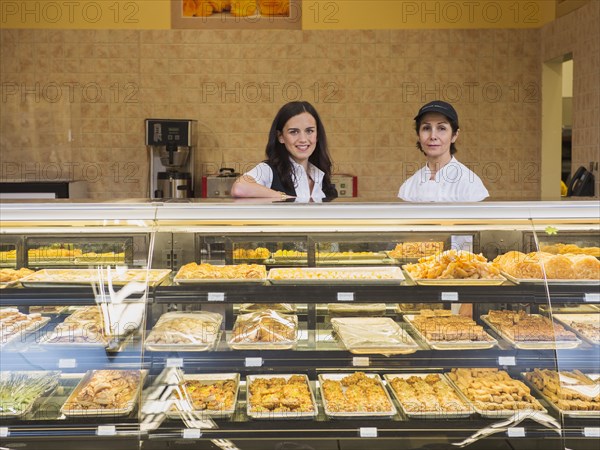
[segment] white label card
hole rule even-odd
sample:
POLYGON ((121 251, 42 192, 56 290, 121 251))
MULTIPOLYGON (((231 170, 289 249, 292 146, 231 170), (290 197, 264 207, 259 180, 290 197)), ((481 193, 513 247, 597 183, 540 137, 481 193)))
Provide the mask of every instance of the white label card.
POLYGON ((208 301, 221 302, 225 300, 225 293, 223 292, 208 292, 207 297, 208 295, 208 301))
POLYGON ((340 301, 354 301, 354 292, 338 292, 337 296, 337 300, 340 301))
POLYGON ((76 359, 70 358, 72 359, 59 359, 58 364, 58 368, 64 369, 69 368, 73 368, 77 367, 77 363, 76 359))
POLYGON ((0 427, 0 437, 8 437, 9 433, 9 431, 8 427, 0 427))
POLYGON ((167 358, 166 363, 166 367, 169 368, 179 368, 183 367, 183 358, 167 358))
POLYGON ((444 301, 458 301, 459 295, 458 297, 458 292, 441 292, 441 300, 444 301))
POLYGON ((368 366, 370 365, 370 361, 369 357, 353 357, 352 363, 354 367, 361 366, 368 366))
POLYGON ((113 425, 102 425, 97 427, 97 435, 100 436, 115 436, 116 434, 116 427, 113 425))
POLYGON ((186 439, 198 439, 200 438, 202 434, 200 429, 184 429, 183 432, 183 438, 186 439))
POLYGON ((600 427, 584 427, 583 430, 583 435, 586 437, 600 437, 600 427))
POLYGON ((359 428, 359 436, 362 438, 376 438, 378 435, 378 429, 375 427, 363 427, 359 428))
POLYGON ((507 429, 507 435, 510 437, 525 437, 525 429, 522 427, 511 427, 507 429))
POLYGON ((600 293, 585 293, 584 296, 584 301, 587 302, 596 303, 600 303, 600 293))
POLYGON ((498 365, 503 366, 515 366, 516 364, 516 360, 514 356, 500 356, 498 359, 498 365))
POLYGON ((260 357, 249 357, 245 358, 245 366, 248 367, 261 367, 263 364, 263 359, 260 357))

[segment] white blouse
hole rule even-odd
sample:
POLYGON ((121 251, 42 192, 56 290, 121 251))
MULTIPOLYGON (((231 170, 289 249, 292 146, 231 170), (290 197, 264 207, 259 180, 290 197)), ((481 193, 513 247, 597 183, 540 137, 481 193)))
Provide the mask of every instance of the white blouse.
POLYGON ((402 184, 398 193, 398 197, 406 201, 415 202, 478 202, 488 197, 489 193, 478 176, 452 156, 451 161, 440 169, 431 181, 431 171, 427 164, 402 184))
MULTIPOLYGON (((306 199, 321 200, 326 197, 322 188, 322 184, 324 172, 309 162, 308 165, 308 171, 314 183, 312 191, 310 191, 308 174, 303 167, 290 157, 295 176, 295 186, 294 184, 297 199, 306 199)), ((267 163, 262 162, 243 175, 251 176, 258 183, 269 188, 271 187, 273 180, 273 173, 271 168, 267 163)))

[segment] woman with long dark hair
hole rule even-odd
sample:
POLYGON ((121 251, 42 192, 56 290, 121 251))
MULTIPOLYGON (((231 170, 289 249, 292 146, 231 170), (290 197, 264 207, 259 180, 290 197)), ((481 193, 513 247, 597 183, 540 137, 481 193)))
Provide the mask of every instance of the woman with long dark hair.
POLYGON ((266 148, 266 160, 260 163, 251 170, 238 178, 232 188, 232 197, 256 197, 281 199, 294 198, 319 200, 337 197, 337 193, 331 182, 332 162, 328 151, 326 133, 322 122, 316 110, 310 103, 303 101, 294 101, 286 104, 279 110, 272 123, 266 148))

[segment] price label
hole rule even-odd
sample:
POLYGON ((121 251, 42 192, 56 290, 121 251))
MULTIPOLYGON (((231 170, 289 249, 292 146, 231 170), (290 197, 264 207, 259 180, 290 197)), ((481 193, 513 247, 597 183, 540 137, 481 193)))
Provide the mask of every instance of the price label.
POLYGON ((376 438, 378 435, 378 429, 375 427, 363 427, 359 428, 359 436, 362 438, 376 438))
POLYGON ((183 438, 186 439, 198 439, 200 438, 202 434, 200 429, 184 429, 183 432, 183 438))
POLYGON ((514 356, 500 356, 498 359, 498 365, 503 366, 515 366, 516 364, 516 360, 514 356))
POLYGON ((586 437, 600 437, 600 427, 584 427, 583 430, 583 435, 586 437))
POLYGON ((208 292, 207 297, 208 295, 208 301, 213 302, 221 302, 225 300, 225 293, 223 292, 208 292))
POLYGON ((9 431, 8 427, 0 427, 0 437, 8 437, 9 433, 9 431))
POLYGON ((507 430, 507 435, 512 438, 519 437, 525 437, 525 429, 522 427, 509 427, 507 430))
POLYGON ((459 295, 458 297, 458 292, 441 292, 441 300, 444 301, 458 301, 459 295))
POLYGON ((263 365, 263 361, 262 357, 249 357, 245 358, 245 366, 248 367, 260 367, 263 365))
POLYGON ((70 368, 74 368, 78 365, 76 359, 59 359, 58 364, 58 368, 65 369, 70 368))
POLYGON ((585 302, 596 303, 600 303, 600 293, 585 293, 584 296, 584 300, 585 302))
POLYGON ((340 301, 354 301, 354 292, 338 292, 337 296, 337 300, 340 301))
POLYGON ((166 367, 169 368, 178 368, 183 367, 183 358, 167 358, 166 363, 166 367))
POLYGON ((95 433, 99 436, 115 436, 116 434, 116 427, 113 425, 102 425, 97 427, 97 432, 95 433))
POLYGON ((353 357, 352 361, 352 365, 356 367, 364 366, 368 366, 370 365, 370 361, 369 357, 353 357))

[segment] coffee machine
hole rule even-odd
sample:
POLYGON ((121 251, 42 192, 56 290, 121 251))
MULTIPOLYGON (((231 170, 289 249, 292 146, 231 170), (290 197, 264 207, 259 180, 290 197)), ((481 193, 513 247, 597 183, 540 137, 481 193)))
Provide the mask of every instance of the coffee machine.
POLYGON ((150 160, 149 181, 149 198, 165 198, 169 199, 188 198, 194 196, 194 149, 196 138, 197 121, 184 119, 146 119, 145 126, 146 144, 148 148, 150 160))

